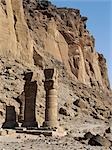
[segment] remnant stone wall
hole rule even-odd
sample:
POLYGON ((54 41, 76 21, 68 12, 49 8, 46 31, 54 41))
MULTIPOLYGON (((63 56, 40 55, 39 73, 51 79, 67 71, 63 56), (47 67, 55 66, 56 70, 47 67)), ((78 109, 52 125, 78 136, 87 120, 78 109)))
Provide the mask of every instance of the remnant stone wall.
POLYGON ((13 128, 18 127, 17 118, 15 108, 14 106, 6 106, 6 116, 5 121, 2 126, 4 128, 13 128))

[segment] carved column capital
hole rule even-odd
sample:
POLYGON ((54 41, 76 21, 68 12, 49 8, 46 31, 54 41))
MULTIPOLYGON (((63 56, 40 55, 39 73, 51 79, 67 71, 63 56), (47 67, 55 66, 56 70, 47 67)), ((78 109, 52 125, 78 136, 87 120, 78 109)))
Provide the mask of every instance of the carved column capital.
POLYGON ((44 86, 45 90, 56 89, 57 89, 57 84, 58 86, 57 81, 58 77, 58 73, 56 69, 52 68, 53 69, 45 69, 44 71, 45 79, 44 86))
POLYGON ((58 73, 56 69, 52 68, 48 69, 46 69, 44 70, 45 80, 52 80, 56 81, 58 78, 58 73))

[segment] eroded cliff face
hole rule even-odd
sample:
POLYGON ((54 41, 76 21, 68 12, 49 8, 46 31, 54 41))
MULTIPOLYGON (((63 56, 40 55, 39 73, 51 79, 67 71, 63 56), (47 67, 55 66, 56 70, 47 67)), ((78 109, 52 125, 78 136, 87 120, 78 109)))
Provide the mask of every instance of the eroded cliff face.
POLYGON ((0 55, 3 56, 9 57, 13 57, 18 60, 25 63, 33 63, 33 42, 30 36, 28 27, 27 26, 26 22, 24 18, 24 14, 22 2, 21 0, 0 0, 0 55))
POLYGON ((86 28, 87 17, 81 16, 80 11, 76 9, 58 8, 47 1, 42 1, 40 2, 36 0, 0 0, 0 56, 12 57, 17 60, 24 63, 38 66, 43 68, 48 65, 49 67, 54 66, 52 62, 55 61, 58 63, 62 64, 69 74, 70 76, 74 76, 76 80, 81 82, 92 87, 100 87, 104 89, 109 89, 110 87, 108 79, 107 71, 106 62, 102 55, 98 54, 95 49, 95 40, 86 28))
POLYGON ((51 2, 45 1, 39 2, 35 0, 30 0, 28 1, 24 0, 23 3, 27 23, 33 38, 37 46, 41 53, 46 53, 46 52, 50 53, 53 57, 64 64, 67 70, 70 74, 72 73, 79 81, 90 86, 95 87, 110 88, 107 72, 105 58, 104 60, 103 55, 100 59, 100 54, 97 53, 95 49, 95 40, 94 38, 89 32, 86 28, 86 25, 87 17, 85 17, 81 16, 80 11, 76 9, 58 8, 57 8, 50 3, 51 2), (106 67, 101 68, 102 64, 106 67), (104 72, 102 75, 102 68, 104 72))

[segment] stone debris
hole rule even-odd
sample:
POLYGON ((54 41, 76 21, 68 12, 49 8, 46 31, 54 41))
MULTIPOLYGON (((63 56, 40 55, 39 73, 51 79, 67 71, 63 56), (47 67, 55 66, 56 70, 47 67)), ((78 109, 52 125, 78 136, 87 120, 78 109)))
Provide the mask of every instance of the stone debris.
POLYGON ((98 135, 96 135, 91 138, 90 139, 88 143, 89 144, 93 146, 104 146, 108 147, 112 146, 112 142, 111 142, 107 139, 106 138, 101 136, 97 134, 98 135))
POLYGON ((94 136, 91 132, 87 132, 84 136, 84 138, 85 140, 90 139, 94 136))
POLYGON ((68 110, 66 109, 68 108, 63 108, 62 106, 59 110, 59 113, 66 116, 70 116, 70 114, 68 110))
POLYGON ((82 109, 86 109, 88 106, 87 102, 86 102, 83 100, 77 99, 79 100, 74 101, 73 104, 81 108, 82 109))

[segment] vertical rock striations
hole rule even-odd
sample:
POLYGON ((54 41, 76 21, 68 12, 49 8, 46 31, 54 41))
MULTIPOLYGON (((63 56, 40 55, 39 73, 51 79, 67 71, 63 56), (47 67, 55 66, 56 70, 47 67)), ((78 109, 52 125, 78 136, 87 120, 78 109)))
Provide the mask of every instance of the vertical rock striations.
POLYGON ((105 64, 102 57, 102 61, 98 59, 100 59, 100 54, 97 53, 95 49, 95 40, 94 38, 87 29, 86 27, 86 23, 88 19, 87 17, 81 16, 80 11, 77 9, 63 8, 56 8, 56 6, 52 5, 50 2, 46 1, 37 2, 36 0, 30 0, 28 1, 24 0, 23 3, 27 23, 33 38, 36 44, 39 48, 37 49, 40 49, 41 53, 45 53, 47 52, 50 54, 57 60, 64 64, 69 74, 72 72, 73 75, 81 82, 92 87, 110 88, 109 87, 109 85, 106 65, 105 64), (105 67, 104 68, 100 67, 102 66, 102 63, 105 67), (104 73, 102 75, 102 69, 104 73))
POLYGON ((44 68, 43 59, 44 56, 45 64, 46 65, 50 64, 47 62, 52 61, 50 62, 56 61, 65 66, 66 69, 69 74, 74 76, 78 80, 83 83, 92 87, 100 87, 104 89, 110 89, 109 82, 107 72, 106 62, 102 55, 98 54, 95 49, 95 40, 94 38, 87 29, 86 26, 87 17, 83 17, 78 9, 62 8, 58 8, 50 3, 49 1, 25 0, 0 0, 0 56, 12 57, 22 62, 22 63, 26 63, 33 64, 33 60, 35 65, 44 68), (52 56, 53 59, 51 61, 49 56, 52 56))
POLYGON ((32 63, 33 63, 32 59, 33 55, 33 43, 29 33, 29 30, 27 26, 26 22, 24 18, 24 13, 23 9, 22 2, 21 0, 1 0, 0 3, 0 55, 9 57, 10 56, 15 58, 16 59, 20 60, 21 62, 32 63))

